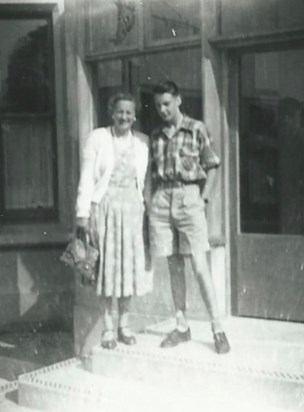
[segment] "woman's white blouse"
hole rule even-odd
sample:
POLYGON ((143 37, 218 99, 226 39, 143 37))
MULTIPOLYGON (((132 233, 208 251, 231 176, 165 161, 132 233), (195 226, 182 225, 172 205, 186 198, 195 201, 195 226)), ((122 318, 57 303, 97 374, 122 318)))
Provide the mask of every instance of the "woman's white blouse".
MULTIPOLYGON (((93 130, 88 137, 85 143, 83 151, 81 171, 76 204, 76 217, 81 218, 88 218, 90 215, 91 203, 99 203, 107 190, 114 165, 114 151, 113 138, 110 127, 105 128, 98 128, 93 130)), ((134 140, 134 152, 137 175, 137 185, 140 198, 149 202, 150 194, 149 142, 148 136, 133 129, 132 136, 134 140)))

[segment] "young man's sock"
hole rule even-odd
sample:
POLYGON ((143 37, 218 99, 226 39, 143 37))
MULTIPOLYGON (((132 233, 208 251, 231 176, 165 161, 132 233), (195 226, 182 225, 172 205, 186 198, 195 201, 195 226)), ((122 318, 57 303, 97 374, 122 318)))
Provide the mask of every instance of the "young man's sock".
POLYGON ((221 321, 219 319, 215 319, 211 321, 211 327, 213 334, 220 332, 223 332, 223 328, 221 324, 221 321))
POLYGON ((189 327, 188 324, 187 320, 184 313, 182 311, 178 311, 176 314, 176 327, 178 331, 183 332, 187 331, 189 327))

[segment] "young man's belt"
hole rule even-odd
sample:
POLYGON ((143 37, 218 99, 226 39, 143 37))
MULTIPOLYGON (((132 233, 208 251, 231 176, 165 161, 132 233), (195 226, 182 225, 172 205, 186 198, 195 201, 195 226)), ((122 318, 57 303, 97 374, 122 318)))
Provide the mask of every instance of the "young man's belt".
POLYGON ((199 183, 199 181, 197 180, 193 181, 177 180, 167 180, 169 181, 163 180, 159 180, 157 183, 157 188, 165 188, 163 189, 170 188, 174 188, 183 187, 189 185, 198 185, 199 183))

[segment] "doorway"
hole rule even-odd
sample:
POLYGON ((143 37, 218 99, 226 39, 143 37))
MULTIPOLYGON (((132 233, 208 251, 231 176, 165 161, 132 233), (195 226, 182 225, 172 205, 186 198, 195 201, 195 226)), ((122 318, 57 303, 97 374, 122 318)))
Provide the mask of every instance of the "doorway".
POLYGON ((138 103, 139 112, 137 117, 138 119, 134 127, 149 135, 158 124, 159 120, 154 104, 152 90, 154 85, 158 82, 167 79, 173 80, 178 84, 182 97, 182 111, 188 115, 198 119, 202 119, 202 97, 201 50, 198 46, 193 48, 181 49, 166 51, 161 51, 149 54, 132 56, 132 55, 117 59, 110 60, 97 63, 96 68, 96 77, 95 82, 98 86, 97 106, 98 120, 98 126, 108 126, 111 122, 111 117, 108 110, 108 102, 110 97, 114 94, 121 91, 130 92, 135 96, 138 103))
POLYGON ((236 67, 238 74, 238 82, 235 86, 238 111, 236 133, 231 133, 231 144, 232 150, 231 163, 232 177, 231 204, 235 206, 236 212, 232 218, 231 242, 232 246, 233 300, 233 312, 238 315, 262 318, 295 321, 304 321, 304 127, 304 49, 289 49, 244 52, 238 55, 236 67))

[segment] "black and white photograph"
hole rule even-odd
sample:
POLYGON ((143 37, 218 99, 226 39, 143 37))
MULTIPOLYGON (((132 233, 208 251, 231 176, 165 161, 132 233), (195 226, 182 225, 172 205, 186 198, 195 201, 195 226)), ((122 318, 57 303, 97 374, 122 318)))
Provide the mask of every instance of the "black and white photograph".
POLYGON ((304 0, 0 0, 0 412, 304 412, 304 0))

